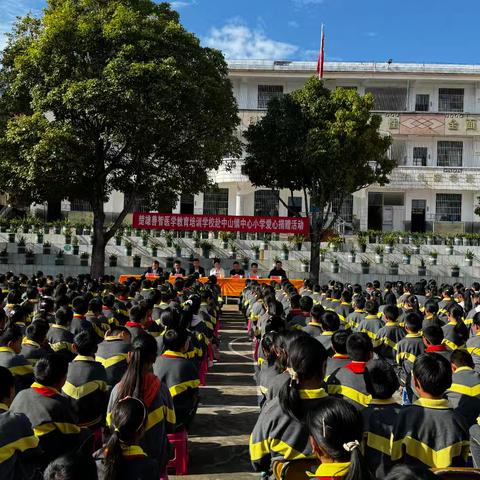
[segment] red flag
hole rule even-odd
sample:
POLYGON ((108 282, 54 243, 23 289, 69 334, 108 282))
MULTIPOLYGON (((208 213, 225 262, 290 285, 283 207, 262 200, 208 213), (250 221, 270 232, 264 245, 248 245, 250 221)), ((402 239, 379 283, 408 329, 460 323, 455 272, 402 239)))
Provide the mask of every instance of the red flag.
POLYGON ((325 47, 324 28, 322 23, 321 32, 321 39, 320 50, 317 62, 317 73, 319 78, 321 79, 323 78, 324 70, 324 45, 325 47))

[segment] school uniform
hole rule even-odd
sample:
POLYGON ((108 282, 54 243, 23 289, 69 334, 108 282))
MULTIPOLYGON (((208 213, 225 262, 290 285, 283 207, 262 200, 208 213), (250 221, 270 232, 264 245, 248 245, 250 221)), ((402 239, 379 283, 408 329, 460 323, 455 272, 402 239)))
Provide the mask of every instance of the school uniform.
MULTIPOLYGON (((116 480, 159 480, 161 472, 157 461, 149 457, 139 445, 122 445, 122 460, 118 475, 116 480)), ((103 448, 94 453, 93 457, 96 461, 98 478, 100 480, 104 480, 105 476, 105 454, 103 448)))
POLYGON ((105 336, 106 331, 110 328, 106 318, 102 315, 96 315, 92 312, 88 312, 85 316, 86 320, 90 325, 95 338, 98 343, 102 342, 105 336))
POLYGON ((346 325, 348 315, 354 311, 354 310, 351 304, 347 302, 342 302, 338 305, 337 305, 335 310, 338 315, 342 325, 346 325))
POLYGON ((479 332, 467 340, 466 347, 467 350, 471 355, 475 365, 475 369, 480 372, 480 332, 479 332))
POLYGON ((469 367, 460 367, 453 373, 452 380, 452 384, 447 391, 446 395, 451 407, 464 416, 470 426, 475 424, 477 418, 480 414, 480 374, 469 367))
POLYGON ((22 344, 21 355, 34 367, 39 359, 46 356, 47 354, 51 352, 51 349, 42 347, 41 345, 34 341, 25 337, 23 337, 22 344))
POLYGON ((397 343, 397 349, 396 360, 400 368, 400 378, 403 383, 409 387, 413 365, 417 357, 424 353, 425 349, 421 333, 407 333, 405 337, 397 343))
POLYGON ((52 324, 50 328, 47 333, 46 337, 50 347, 54 352, 62 353, 67 357, 69 361, 73 359, 75 355, 73 351, 74 336, 67 327, 60 325, 52 324))
POLYGON ((455 303, 453 299, 449 297, 444 297, 438 304, 438 309, 439 307, 438 314, 439 318, 445 321, 446 322, 447 321, 448 313, 447 307, 453 303, 455 303))
POLYGON ((17 393, 24 389, 29 388, 34 379, 32 365, 21 355, 15 353, 14 350, 8 347, 0 347, 0 366, 7 368, 11 372, 14 377, 15 385, 15 389, 17 393))
POLYGON ((376 333, 376 352, 379 356, 381 358, 391 364, 396 363, 397 344, 406 336, 406 332, 397 322, 389 321, 376 333))
POLYGON ((265 399, 267 403, 272 400, 278 396, 281 389, 282 389, 286 382, 291 380, 290 375, 286 371, 279 374, 272 379, 269 385, 268 390, 265 394, 265 399))
POLYGON ((463 337, 459 336, 455 331, 456 322, 450 322, 443 326, 442 329, 444 334, 444 338, 443 343, 452 351, 464 346, 465 344, 463 337))
POLYGON ((269 365, 266 361, 261 364, 260 369, 256 377, 256 382, 261 394, 259 398, 259 406, 262 407, 266 403, 266 399, 271 385, 274 380, 280 375, 275 365, 276 364, 269 365))
POLYGON ((120 381, 128 367, 127 361, 128 353, 131 349, 131 344, 116 336, 105 336, 104 341, 99 344, 96 354, 95 360, 103 365, 106 373, 106 381, 108 386, 112 387, 120 381))
POLYGON ((297 329, 301 330, 309 323, 311 318, 309 314, 300 310, 291 310, 293 311, 289 314, 290 318, 287 317, 287 327, 289 330, 293 330, 297 329))
POLYGON ((328 355, 329 356, 333 356, 334 352, 332 345, 332 337, 335 332, 331 331, 323 331, 319 336, 313 337, 317 340, 322 344, 326 351, 328 355))
POLYGON ((12 413, 5 404, 0 403, 0 478, 3 480, 18 480, 26 478, 32 478, 41 454, 38 437, 34 433, 30 421, 25 415, 12 413))
POLYGON ((312 319, 311 319, 305 327, 303 327, 303 331, 313 337, 316 337, 322 334, 322 329, 321 324, 312 319))
MULTIPOLYGON (((144 435, 140 442, 142 448, 149 457, 158 461, 162 473, 169 459, 169 452, 167 436, 168 431, 173 431, 176 423, 176 420, 172 397, 167 386, 161 383, 159 379, 151 373, 144 376, 143 385, 143 392, 142 399, 147 409, 148 417, 144 435)), ((113 389, 111 393, 107 409, 107 424, 111 425, 111 413, 115 404, 120 400, 118 397, 119 383, 113 389)))
POLYGON ((66 382, 62 389, 63 394, 70 399, 71 404, 77 415, 79 426, 94 429, 98 427, 103 423, 107 400, 106 392, 107 388, 107 379, 104 367, 92 357, 78 355, 69 365, 66 382))
MULTIPOLYGON (((278 396, 264 406, 258 418, 250 438, 250 457, 254 470, 258 472, 269 472, 274 461, 290 461, 302 459, 315 458, 309 440, 309 433, 304 424, 284 413, 280 405, 278 396)), ((303 412, 318 407, 327 396, 326 392, 322 388, 315 390, 300 390, 299 394, 304 406, 303 412)))
POLYGON ((350 359, 348 355, 335 353, 333 356, 328 358, 327 361, 325 377, 327 379, 332 373, 350 363, 350 359))
POLYGON ((10 409, 11 413, 21 413, 27 416, 33 428, 34 433, 39 439, 39 445, 43 452, 42 461, 46 464, 60 456, 75 450, 79 446, 81 432, 71 408, 69 400, 53 388, 34 382, 30 388, 20 392, 14 399, 10 409))
POLYGON ((102 314, 105 318, 107 323, 110 325, 123 325, 129 320, 128 313, 128 308, 126 303, 126 299, 124 300, 117 298, 115 301, 115 306, 112 308, 106 306, 102 306, 102 314))
POLYGON ((165 302, 160 302, 159 304, 155 304, 152 310, 152 320, 154 321, 158 324, 160 324, 160 319, 161 315, 165 309, 166 310, 169 306, 169 304, 165 302))
POLYGON ((446 346, 442 344, 443 345, 430 345, 425 349, 425 353, 434 353, 439 355, 443 357, 450 363, 451 353, 452 353, 446 346))
POLYGON ((372 399, 369 405, 362 411, 362 415, 364 424, 364 456, 373 474, 378 478, 383 478, 388 472, 392 466, 391 457, 391 449, 390 438, 399 413, 402 408, 393 398, 389 399, 372 399))
POLYGON ((131 335, 131 340, 133 341, 137 336, 146 332, 142 324, 138 322, 130 321, 128 321, 125 325, 126 327, 129 331, 131 335))
POLYGON ((425 317, 422 324, 422 331, 423 331, 428 327, 434 325, 441 327, 445 326, 445 322, 441 320, 438 316, 434 315, 430 315, 432 316, 425 316, 425 317))
POLYGON ((327 381, 327 390, 328 394, 340 397, 354 405, 357 409, 361 411, 370 403, 371 397, 367 390, 364 375, 366 362, 350 361, 347 365, 330 375, 327 381))
POLYGON ((166 350, 164 353, 158 356, 153 367, 154 374, 159 378, 161 382, 167 385, 173 400, 177 427, 180 425, 189 425, 195 414, 198 402, 198 390, 200 383, 197 369, 193 362, 183 353, 166 350))
POLYGON ((357 331, 367 334, 371 340, 374 348, 378 347, 380 344, 377 338, 377 333, 384 327, 385 323, 376 315, 369 314, 365 316, 365 318, 358 324, 357 331))
POLYGON ((350 462, 333 462, 331 463, 326 463, 320 464, 314 473, 307 472, 307 474, 310 478, 320 480, 341 480, 346 477, 349 472, 350 466, 350 462))
POLYGON ((70 326, 70 330, 71 332, 74 336, 83 331, 89 330, 89 331, 93 330, 90 322, 88 322, 85 316, 80 314, 74 313, 72 321, 70 326))
POLYGON ((468 425, 465 419, 458 413, 453 410, 446 399, 430 399, 420 398, 411 405, 404 408, 399 412, 397 421, 393 430, 392 441, 392 461, 415 465, 421 465, 430 468, 445 468, 451 466, 464 466, 469 453, 469 446, 468 425))
POLYGON ((358 331, 358 326, 364 319, 366 315, 364 311, 360 309, 356 309, 346 317, 346 324, 350 326, 351 327, 353 331, 357 332, 358 331))

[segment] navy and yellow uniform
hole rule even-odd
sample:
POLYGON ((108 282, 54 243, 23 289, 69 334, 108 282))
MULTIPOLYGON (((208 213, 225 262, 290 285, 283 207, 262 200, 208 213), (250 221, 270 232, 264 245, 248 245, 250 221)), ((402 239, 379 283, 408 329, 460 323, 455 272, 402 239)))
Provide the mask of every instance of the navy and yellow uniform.
POLYGON ((261 364, 259 372, 257 378, 257 384, 259 388, 261 395, 259 401, 260 406, 264 406, 271 384, 280 374, 274 364, 270 365, 266 361, 261 364))
POLYGON ((70 360, 74 358, 73 347, 74 337, 67 327, 61 325, 53 324, 47 333, 47 340, 49 344, 51 349, 55 352, 59 352, 64 354, 70 360))
POLYGON ((109 328, 109 325, 106 319, 103 315, 96 315, 92 312, 87 312, 85 316, 86 321, 90 324, 92 331, 97 342, 98 343, 102 342, 104 338, 106 332, 109 328))
POLYGON ((308 477, 319 480, 341 480, 346 477, 349 472, 350 466, 350 462, 334 462, 330 463, 326 463, 320 464, 314 473, 307 472, 308 477))
POLYGON ((475 365, 475 369, 480 372, 480 332, 479 332, 467 340, 466 347, 467 351, 471 354, 475 365))
MULTIPOLYGON (((250 457, 254 470, 260 472, 269 472, 274 461, 288 461, 315 457, 310 444, 308 431, 302 423, 286 414, 281 408, 278 396, 265 405, 258 418, 250 438, 250 457)), ((322 388, 314 390, 298 390, 304 406, 303 412, 321 405, 322 400, 328 396, 322 388)))
POLYGON ((128 321, 125 325, 126 327, 129 331, 130 332, 132 341, 139 335, 143 333, 145 333, 145 329, 141 323, 132 321, 128 321))
POLYGON ((106 321, 109 325, 120 325, 118 324, 124 325, 128 320, 128 310, 126 306, 125 301, 118 299, 116 299, 115 305, 114 309, 110 308, 107 306, 102 306, 102 315, 105 317, 106 321))
POLYGON ((74 313, 72 321, 70 326, 70 330, 71 332, 74 336, 83 331, 89 330, 87 331, 89 331, 93 330, 90 322, 88 322, 85 316, 80 314, 74 313))
POLYGON ((32 366, 22 355, 16 354, 14 350, 9 347, 0 347, 0 366, 7 368, 12 374, 14 376, 16 392, 29 388, 34 379, 32 366))
POLYGON ((344 354, 335 354, 327 359, 327 364, 326 369, 325 378, 328 378, 332 373, 350 363, 350 359, 348 355, 344 354))
POLYGON ((75 449, 79 444, 81 431, 71 410, 70 401, 54 389, 35 382, 30 388, 22 391, 15 397, 10 410, 14 413, 22 413, 28 417, 33 428, 34 433, 39 439, 39 444, 44 453, 42 460, 47 463, 60 456, 75 449))
POLYGON ((371 397, 367 390, 364 375, 366 362, 352 361, 329 376, 327 382, 327 394, 341 397, 353 404, 357 409, 362 410, 370 403, 371 397))
POLYGON ((452 353, 446 346, 442 344, 443 345, 430 345, 425 349, 425 353, 434 353, 439 355, 443 357, 450 363, 451 353, 452 353))
POLYGON ((410 381, 413 365, 417 357, 424 353, 425 349, 421 333, 408 333, 403 339, 398 342, 396 360, 401 369, 400 372, 401 381, 408 385, 410 381))
POLYGON ((406 335, 405 330, 396 322, 389 321, 376 333, 376 341, 377 345, 376 352, 379 356, 381 358, 392 364, 396 363, 397 345, 406 335))
POLYGON ((365 310, 358 309, 356 309, 346 317, 346 324, 350 326, 354 331, 358 331, 358 326, 364 319, 366 315, 367 314, 363 311, 365 310))
POLYGON ((371 340, 374 348, 378 347, 380 344, 377 338, 377 333, 383 328, 385 324, 377 315, 370 314, 365 316, 365 318, 358 324, 357 331, 367 334, 371 340))
POLYGON ((367 407, 362 412, 364 424, 364 455, 369 466, 373 474, 378 478, 383 478, 388 472, 392 466, 391 457, 391 448, 390 439, 399 413, 402 408, 394 399, 372 399, 367 407))
POLYGON ((322 328, 321 324, 312 319, 304 328, 303 326, 303 331, 313 337, 316 337, 322 334, 322 328))
POLYGON ((331 331, 324 331, 319 335, 314 338, 319 341, 323 346, 327 352, 328 356, 332 356, 334 352, 332 345, 332 336, 333 336, 335 332, 331 331))
POLYGON ((198 390, 200 383, 197 369, 193 362, 183 353, 167 350, 157 358, 153 368, 154 374, 159 378, 162 383, 166 384, 172 396, 177 425, 188 425, 195 413, 198 401, 198 390))
POLYGON ((439 307, 438 313, 438 317, 442 320, 447 321, 448 313, 448 308, 446 308, 455 303, 453 299, 449 297, 444 297, 438 304, 438 309, 439 307))
POLYGON ((342 302, 338 305, 337 305, 335 310, 338 315, 341 322, 341 325, 345 326, 347 322, 348 317, 354 310, 351 304, 347 302, 342 302))
POLYGON ((126 371, 128 366, 127 361, 128 353, 131 348, 131 343, 124 341, 121 337, 115 336, 106 336, 103 341, 98 346, 95 360, 103 365, 106 372, 106 380, 108 385, 113 388, 121 379, 126 371))
POLYGON ((465 366, 457 368, 452 377, 452 384, 447 391, 447 397, 451 407, 464 416, 470 426, 476 423, 476 419, 480 414, 480 374, 469 367, 465 366))
POLYGON ((398 415, 398 419, 393 430, 391 460, 414 465, 422 464, 430 468, 445 468, 451 466, 460 466, 464 465, 469 453, 469 446, 468 425, 464 418, 450 407, 447 399, 432 399, 420 398, 410 406, 403 408, 398 415))
POLYGON ((443 329, 444 337, 443 343, 452 351, 465 346, 465 343, 463 338, 455 332, 455 326, 458 324, 455 322, 449 322, 441 328, 443 329))
POLYGON ((278 396, 280 391, 287 381, 291 381, 291 378, 287 371, 281 373, 272 379, 269 385, 268 390, 265 395, 266 399, 266 403, 272 400, 278 396))
POLYGON ((22 344, 21 355, 34 367, 39 359, 51 352, 49 348, 47 349, 41 346, 41 345, 34 341, 25 337, 23 337, 22 344))
MULTIPOLYGON (((119 480, 141 479, 142 480, 159 480, 161 472, 157 461, 148 457, 142 448, 137 445, 122 445, 122 462, 120 471, 117 478, 119 480)), ((105 479, 105 455, 103 449, 94 453, 94 458, 97 465, 97 471, 99 480, 105 479)))
POLYGON ((104 367, 92 357, 78 355, 69 365, 66 382, 62 389, 63 394, 69 398, 72 406, 78 418, 78 424, 82 427, 88 427, 93 429, 99 426, 103 423, 107 402, 106 389, 107 391, 107 379, 104 367))
POLYGON ((26 416, 22 414, 15 414, 9 411, 7 405, 0 403, 0 478, 3 480, 19 480, 25 478, 32 478, 41 454, 38 437, 34 433, 30 422, 26 416))
MULTIPOLYGON (((159 379, 151 373, 146 375, 143 381, 144 389, 142 400, 147 408, 148 417, 145 429, 145 433, 140 442, 140 446, 144 449, 148 456, 158 461, 161 471, 164 469, 169 459, 169 452, 167 436, 168 431, 173 431, 176 423, 176 420, 172 397, 167 386, 161 383, 159 379)), ((107 409, 107 424, 110 424, 111 414, 113 408, 119 399, 117 397, 120 384, 117 384, 113 389, 110 397, 107 409)))
POLYGON ((427 327, 435 325, 442 327, 445 325, 445 322, 440 319, 439 317, 435 315, 427 314, 424 319, 422 325, 422 331, 424 331, 427 327))
POLYGON ((160 302, 159 304, 155 304, 152 310, 152 320, 156 322, 156 323, 160 325, 160 318, 163 311, 169 307, 169 304, 166 302, 160 302))

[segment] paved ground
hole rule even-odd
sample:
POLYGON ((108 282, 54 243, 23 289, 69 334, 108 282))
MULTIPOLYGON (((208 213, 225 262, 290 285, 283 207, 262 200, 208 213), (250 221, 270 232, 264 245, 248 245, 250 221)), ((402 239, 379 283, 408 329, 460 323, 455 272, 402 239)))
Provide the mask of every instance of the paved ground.
POLYGON ((188 477, 174 477, 178 480, 185 478, 193 480, 215 479, 224 480, 238 480, 259 478, 258 474, 252 473, 248 453, 248 441, 259 412, 257 404, 256 387, 253 378, 253 368, 251 350, 251 342, 247 339, 243 318, 238 311, 238 306, 224 306, 222 321, 220 361, 213 366, 208 375, 207 386, 201 388, 201 403, 189 436, 190 465, 188 477))

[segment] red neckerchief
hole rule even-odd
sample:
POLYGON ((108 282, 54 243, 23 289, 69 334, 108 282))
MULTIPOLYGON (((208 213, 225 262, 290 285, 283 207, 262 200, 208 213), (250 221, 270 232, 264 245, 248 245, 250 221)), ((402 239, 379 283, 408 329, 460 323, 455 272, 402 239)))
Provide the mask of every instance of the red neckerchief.
POLYGON ((43 386, 39 387, 31 387, 33 390, 43 396, 48 397, 52 397, 58 395, 58 392, 55 390, 46 386, 43 386))
POLYGON ((141 323, 130 321, 129 321, 125 323, 126 327, 135 327, 144 329, 141 323))
POLYGON ((353 361, 348 364, 344 366, 344 367, 357 374, 364 373, 365 371, 365 366, 367 362, 355 362, 353 361))
POLYGON ((161 385, 160 380, 152 373, 148 373, 144 376, 143 383, 143 401, 145 405, 148 409, 156 397, 161 385))
POLYGON ((433 352, 446 351, 447 349, 448 348, 444 345, 431 345, 427 347, 426 352, 427 353, 433 352))
POLYGON ((111 310, 110 308, 106 306, 102 306, 102 310, 108 311, 112 311, 111 310))
POLYGON ((292 309, 290 313, 293 315, 291 316, 301 315, 304 313, 300 310, 302 309, 292 309))

